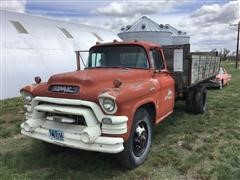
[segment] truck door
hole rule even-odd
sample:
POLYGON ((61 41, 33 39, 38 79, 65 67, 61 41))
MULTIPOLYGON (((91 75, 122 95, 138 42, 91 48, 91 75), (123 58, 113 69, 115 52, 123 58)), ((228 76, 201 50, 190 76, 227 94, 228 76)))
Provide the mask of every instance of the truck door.
POLYGON ((154 69, 154 74, 153 78, 155 78, 157 83, 157 92, 158 96, 156 100, 157 108, 157 122, 161 121, 163 118, 173 111, 174 104, 175 100, 174 81, 172 77, 167 70, 165 60, 164 62, 164 57, 162 52, 161 49, 151 49, 150 52, 150 60, 152 65, 154 69))

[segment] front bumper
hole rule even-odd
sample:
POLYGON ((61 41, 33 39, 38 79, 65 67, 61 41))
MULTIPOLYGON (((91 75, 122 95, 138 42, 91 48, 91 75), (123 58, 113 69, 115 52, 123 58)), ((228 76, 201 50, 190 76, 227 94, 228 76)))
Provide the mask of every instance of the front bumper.
POLYGON ((44 141, 62 146, 65 146, 80 149, 109 153, 118 153, 124 150, 123 144, 124 140, 120 137, 106 137, 101 134, 108 134, 119 135, 123 134, 127 132, 127 121, 129 119, 125 116, 119 116, 107 115, 103 114, 100 107, 95 103, 86 101, 78 100, 67 99, 57 98, 39 97, 35 97, 33 101, 32 100, 32 105, 25 108, 28 112, 26 114, 26 121, 21 124, 21 133, 27 136, 44 141), (77 125, 69 123, 63 123, 50 120, 45 117, 48 112, 52 113, 56 113, 66 115, 80 115, 84 117, 87 125, 77 125), (63 140, 56 140, 50 136, 50 130, 57 130, 63 132, 64 136, 63 140), (112 123, 113 124, 103 124, 101 120, 105 118, 110 118, 112 123))
POLYGON ((49 130, 45 128, 39 127, 40 128, 36 128, 34 132, 29 132, 25 131, 22 127, 21 133, 24 135, 40 140, 54 144, 62 146, 86 150, 93 151, 108 153, 118 153, 124 150, 123 144, 123 140, 122 138, 118 138, 106 137, 100 136, 95 139, 94 143, 90 143, 90 144, 82 142, 81 139, 81 135, 74 134, 68 133, 64 133, 64 141, 59 141, 49 138, 49 130))

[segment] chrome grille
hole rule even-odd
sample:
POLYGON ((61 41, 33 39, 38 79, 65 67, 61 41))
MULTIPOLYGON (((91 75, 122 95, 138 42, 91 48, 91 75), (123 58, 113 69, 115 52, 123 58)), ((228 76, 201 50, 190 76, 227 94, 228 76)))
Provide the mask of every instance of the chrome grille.
MULTIPOLYGON (((56 122, 63 123, 65 123, 61 120, 65 118, 75 120, 72 122, 64 122, 67 123, 78 125, 86 126, 86 122, 84 117, 80 115, 72 115, 64 114, 56 113, 46 112, 46 118, 52 117, 52 120, 56 122)), ((46 120, 48 120, 47 118, 46 120)))

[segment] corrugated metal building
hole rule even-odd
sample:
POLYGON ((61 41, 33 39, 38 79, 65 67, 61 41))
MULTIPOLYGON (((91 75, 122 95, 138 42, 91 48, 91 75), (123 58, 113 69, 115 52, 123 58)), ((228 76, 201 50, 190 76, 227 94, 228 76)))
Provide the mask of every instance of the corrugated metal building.
POLYGON ((131 25, 127 25, 127 26, 121 29, 121 31, 118 35, 121 39, 126 40, 139 40, 148 41, 163 45, 170 45, 185 44, 189 44, 190 38, 185 32, 180 31, 168 24, 162 25, 164 24, 159 24, 155 22, 148 17, 146 16, 142 16, 141 18, 131 25))
MULTIPOLYGON (((40 75, 43 81, 47 81, 50 76, 54 74, 59 73, 76 70, 75 50, 87 50, 92 46, 96 44, 96 41, 105 42, 113 41, 113 39, 119 39, 115 33, 99 28, 75 23, 56 20, 25 14, 0 10, 2 17, 0 20, 1 28, 1 39, 0 43, 1 47, 0 74, 0 99, 11 98, 11 97, 20 96, 19 91, 21 87, 34 82, 34 76, 40 75)), ((83 59, 87 60, 88 53, 82 53, 83 59)), ((81 67, 84 67, 81 61, 81 67)))

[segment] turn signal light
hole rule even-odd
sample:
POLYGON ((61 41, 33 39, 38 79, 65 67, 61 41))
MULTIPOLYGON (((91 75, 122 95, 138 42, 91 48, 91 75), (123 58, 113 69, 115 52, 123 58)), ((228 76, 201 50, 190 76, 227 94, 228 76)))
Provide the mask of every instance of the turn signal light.
POLYGON ((104 124, 112 124, 112 119, 110 118, 103 118, 102 121, 104 124))

